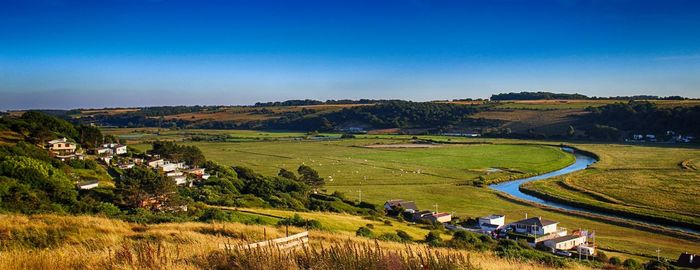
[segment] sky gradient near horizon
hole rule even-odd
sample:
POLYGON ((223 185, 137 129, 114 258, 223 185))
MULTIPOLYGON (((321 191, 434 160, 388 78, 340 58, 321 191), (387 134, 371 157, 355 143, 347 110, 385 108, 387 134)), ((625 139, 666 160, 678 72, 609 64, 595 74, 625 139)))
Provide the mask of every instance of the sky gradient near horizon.
POLYGON ((536 1, 514 0, 473 1, 437 0, 274 1, 270 0, 245 1, 117 0, 85 1, 59 0, 0 0, 0 110, 35 108, 53 109, 172 105, 227 105, 291 99, 328 99, 391 98, 417 100, 468 98, 485 98, 495 93, 518 91, 547 91, 585 94, 592 96, 610 96, 643 94, 700 97, 700 1, 594 0, 550 0, 536 1))

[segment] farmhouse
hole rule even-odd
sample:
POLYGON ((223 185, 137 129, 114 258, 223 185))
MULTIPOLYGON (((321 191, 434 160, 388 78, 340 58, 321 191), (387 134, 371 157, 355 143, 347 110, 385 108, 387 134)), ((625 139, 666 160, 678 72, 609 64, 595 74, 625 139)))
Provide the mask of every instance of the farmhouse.
POLYGON ((94 180, 90 181, 86 181, 78 183, 75 185, 79 188, 77 189, 88 190, 99 186, 99 181, 97 180, 94 180))
POLYGON ((434 213, 430 215, 427 215, 427 216, 423 218, 426 219, 434 223, 447 223, 451 221, 451 214, 447 213, 434 213))
POLYGON ((111 148, 103 147, 99 147, 94 150, 94 154, 97 155, 111 155, 114 153, 112 149, 111 148))
POLYGON ((103 144, 102 147, 102 148, 106 148, 111 149, 113 154, 119 155, 126 154, 127 152, 127 147, 128 146, 115 143, 111 143, 107 144, 103 144))
POLYGON ((147 163, 148 166, 155 169, 156 168, 158 168, 164 165, 165 163, 166 162, 162 159, 154 159, 156 160, 152 160, 147 163))
POLYGON ((537 236, 541 236, 557 232, 557 226, 558 222, 544 219, 540 217, 534 217, 532 218, 526 219, 511 223, 509 227, 513 229, 514 232, 524 234, 529 234, 537 236))
POLYGON ((482 232, 490 233, 501 228, 505 225, 505 216, 503 215, 499 215, 496 214, 484 217, 479 217, 478 220, 478 225, 482 232))
POLYGON ((569 250, 586 243, 587 238, 586 236, 572 235, 568 235, 559 237, 552 239, 543 241, 544 246, 554 249, 563 250, 569 250))
POLYGON ((48 148, 50 155, 57 157, 63 160, 67 159, 71 159, 76 157, 77 144, 70 142, 64 136, 64 138, 48 141, 48 148))
POLYGON ((394 200, 390 200, 385 202, 384 207, 386 211, 394 211, 400 208, 407 212, 414 213, 419 210, 418 209, 414 201, 405 201, 400 199, 396 199, 394 200))

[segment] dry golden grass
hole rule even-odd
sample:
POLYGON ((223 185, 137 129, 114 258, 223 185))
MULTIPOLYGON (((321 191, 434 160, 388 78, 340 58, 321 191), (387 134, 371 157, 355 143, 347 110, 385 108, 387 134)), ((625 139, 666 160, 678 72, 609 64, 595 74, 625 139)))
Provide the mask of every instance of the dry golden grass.
MULTIPOLYGON (((289 254, 274 250, 262 251, 226 252, 219 249, 220 244, 243 244, 284 236, 281 228, 229 223, 208 224, 202 223, 172 223, 147 226, 91 216, 21 215, 0 215, 0 270, 19 269, 210 269, 216 266, 230 269, 300 269, 300 265, 314 264, 316 269, 352 269, 352 265, 338 266, 338 256, 345 256, 349 263, 357 263, 401 266, 393 269, 417 269, 410 258, 423 258, 425 263, 430 257, 436 269, 538 269, 549 269, 541 265, 501 259, 490 253, 476 253, 456 250, 434 249, 418 244, 407 245, 390 242, 376 242, 345 233, 316 231, 310 232, 310 248, 289 254), (349 259, 348 254, 359 254, 359 258, 349 259)), ((581 265, 572 265, 573 269, 585 269, 581 265)), ((290 228, 290 233, 302 231, 297 228, 290 228)))

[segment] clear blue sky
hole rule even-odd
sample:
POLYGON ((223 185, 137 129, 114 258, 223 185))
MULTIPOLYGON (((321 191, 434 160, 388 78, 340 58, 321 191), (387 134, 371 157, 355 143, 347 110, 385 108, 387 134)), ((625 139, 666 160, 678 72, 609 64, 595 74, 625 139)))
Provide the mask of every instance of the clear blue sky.
POLYGON ((599 96, 645 94, 700 97, 700 1, 589 0, 529 1, 521 0, 467 1, 428 0, 386 1, 379 0, 357 1, 232 1, 118 0, 79 1, 61 0, 0 0, 0 109, 101 107, 194 104, 250 104, 255 102, 291 99, 394 98, 417 100, 487 97, 494 93, 510 91, 537 91, 574 92, 599 96))

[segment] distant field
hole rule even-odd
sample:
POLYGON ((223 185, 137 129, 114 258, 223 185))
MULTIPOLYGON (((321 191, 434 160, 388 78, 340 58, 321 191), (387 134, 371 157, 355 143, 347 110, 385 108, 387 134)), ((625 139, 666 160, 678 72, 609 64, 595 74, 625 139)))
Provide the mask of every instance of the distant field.
MULTIPOLYGON (((495 108, 500 109, 516 109, 539 110, 556 110, 579 109, 584 109, 588 107, 600 107, 608 104, 621 103, 625 103, 630 102, 627 100, 515 100, 511 101, 499 101, 495 108)), ((700 105, 700 100, 646 100, 662 107, 685 106, 693 106, 700 105)))
POLYGON ((577 202, 635 213, 664 217, 696 224, 700 224, 700 172, 691 166, 687 167, 680 166, 685 160, 687 164, 693 164, 700 159, 700 150, 692 148, 683 148, 644 146, 610 145, 581 145, 580 147, 598 154, 601 158, 600 162, 593 165, 592 169, 576 173, 550 181, 541 181, 530 183, 526 188, 577 202))

